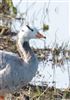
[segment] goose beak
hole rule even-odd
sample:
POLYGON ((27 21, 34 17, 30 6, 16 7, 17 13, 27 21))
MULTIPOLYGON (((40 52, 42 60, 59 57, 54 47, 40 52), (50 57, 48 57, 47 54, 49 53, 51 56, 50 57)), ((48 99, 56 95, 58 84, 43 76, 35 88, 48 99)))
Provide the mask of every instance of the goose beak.
POLYGON ((47 37, 42 34, 38 32, 36 35, 37 38, 44 38, 47 39, 45 38, 47 37))

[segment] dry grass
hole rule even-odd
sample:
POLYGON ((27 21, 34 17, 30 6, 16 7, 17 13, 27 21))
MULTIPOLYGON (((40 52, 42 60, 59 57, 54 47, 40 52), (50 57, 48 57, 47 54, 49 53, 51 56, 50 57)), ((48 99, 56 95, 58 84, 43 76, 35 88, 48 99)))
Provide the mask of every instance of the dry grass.
POLYGON ((11 96, 12 100, 60 100, 65 99, 66 100, 70 100, 70 89, 63 90, 57 89, 53 87, 50 88, 48 87, 33 86, 29 86, 31 85, 24 87, 19 93, 15 93, 12 95, 9 94, 7 97, 7 100, 11 100, 9 99, 11 96), (28 99, 24 99, 24 97, 30 98, 28 99))

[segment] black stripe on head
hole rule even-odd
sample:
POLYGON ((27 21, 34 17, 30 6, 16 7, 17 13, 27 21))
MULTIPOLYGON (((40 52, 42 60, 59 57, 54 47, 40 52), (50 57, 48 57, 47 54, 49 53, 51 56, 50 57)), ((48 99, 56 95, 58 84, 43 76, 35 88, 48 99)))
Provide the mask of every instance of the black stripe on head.
POLYGON ((28 28, 29 29, 32 31, 34 30, 30 27, 31 26, 26 25, 28 28))

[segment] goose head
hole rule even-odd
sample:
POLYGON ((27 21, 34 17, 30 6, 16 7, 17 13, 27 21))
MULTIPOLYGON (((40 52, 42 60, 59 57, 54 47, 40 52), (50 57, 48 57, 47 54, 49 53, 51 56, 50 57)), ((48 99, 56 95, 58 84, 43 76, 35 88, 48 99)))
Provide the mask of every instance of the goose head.
POLYGON ((36 27, 32 27, 28 25, 24 25, 21 29, 18 35, 20 36, 18 36, 20 40, 21 38, 22 42, 24 40, 25 41, 29 41, 31 39, 42 38, 46 38, 46 36, 45 35, 40 33, 36 27))

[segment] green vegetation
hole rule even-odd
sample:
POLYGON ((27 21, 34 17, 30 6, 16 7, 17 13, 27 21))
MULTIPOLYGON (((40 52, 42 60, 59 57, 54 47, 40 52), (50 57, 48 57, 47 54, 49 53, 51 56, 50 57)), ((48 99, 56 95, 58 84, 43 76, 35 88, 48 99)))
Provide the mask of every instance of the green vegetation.
POLYGON ((43 24, 43 31, 45 31, 49 30, 49 25, 45 24, 43 24))
POLYGON ((10 9, 14 12, 11 13, 15 14, 17 14, 17 10, 14 6, 12 0, 2 0, 2 2, 0 2, 0 13, 7 14, 9 14, 10 16, 11 12, 10 9))

